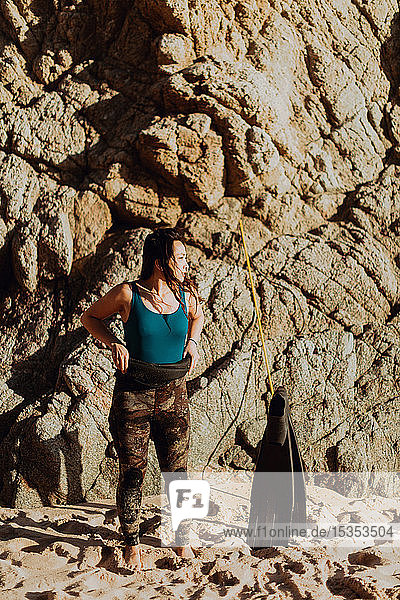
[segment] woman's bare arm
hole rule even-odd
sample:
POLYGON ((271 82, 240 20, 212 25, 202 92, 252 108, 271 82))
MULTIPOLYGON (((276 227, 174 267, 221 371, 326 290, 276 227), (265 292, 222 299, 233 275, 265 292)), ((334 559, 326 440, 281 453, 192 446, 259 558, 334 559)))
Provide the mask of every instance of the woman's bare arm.
POLYGON ((195 339, 198 343, 200 337, 201 331, 203 327, 205 318, 203 310, 197 292, 195 296, 191 293, 189 297, 189 308, 188 313, 189 317, 188 338, 190 337, 195 339))
POLYGON ((195 367, 199 358, 199 354, 197 346, 199 340, 205 317, 197 293, 193 296, 190 292, 188 304, 188 313, 189 319, 186 345, 184 350, 183 357, 188 353, 191 357, 191 364, 188 372, 188 376, 191 374, 195 367), (197 304, 195 303, 197 298, 197 304))
POLYGON ((127 306, 129 306, 132 298, 132 292, 128 284, 123 283, 115 286, 102 297, 91 305, 82 315, 80 319, 84 327, 97 339, 101 341, 111 348, 114 362, 116 367, 125 373, 128 366, 129 352, 123 343, 104 324, 103 319, 117 313, 123 316, 127 311, 127 306))

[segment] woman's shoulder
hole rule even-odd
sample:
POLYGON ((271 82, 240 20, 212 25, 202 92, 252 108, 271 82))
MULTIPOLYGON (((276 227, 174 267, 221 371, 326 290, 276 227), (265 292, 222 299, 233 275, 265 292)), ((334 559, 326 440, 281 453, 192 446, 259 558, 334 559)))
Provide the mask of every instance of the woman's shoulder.
POLYGON ((119 301, 120 302, 125 305, 130 305, 134 295, 134 286, 130 285, 133 283, 130 281, 124 281, 114 287, 115 294, 119 301))
POLYGON ((187 294, 187 304, 189 308, 189 312, 193 319, 202 315, 203 311, 201 305, 199 293, 196 289, 194 289, 184 293, 187 294))
POLYGON ((129 317, 134 300, 134 289, 131 281, 125 281, 115 286, 119 288, 119 292, 118 294, 121 305, 121 316, 125 324, 129 317))
POLYGON ((124 281, 116 286, 116 288, 119 288, 119 291, 126 294, 131 295, 131 294, 134 289, 134 285, 135 281, 124 281))
POLYGON ((197 302, 200 302, 200 299, 199 294, 197 290, 193 288, 194 289, 188 289, 187 293, 186 291, 184 292, 188 294, 190 304, 195 304, 197 299, 197 302))

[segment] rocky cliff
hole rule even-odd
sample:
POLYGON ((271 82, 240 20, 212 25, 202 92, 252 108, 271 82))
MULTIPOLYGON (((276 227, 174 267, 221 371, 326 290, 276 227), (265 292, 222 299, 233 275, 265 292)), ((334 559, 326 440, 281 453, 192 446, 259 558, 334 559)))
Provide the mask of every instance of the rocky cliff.
MULTIPOLYGON (((400 433, 399 369, 400 231, 400 66, 399 10, 395 0, 303 0, 299 1, 149 0, 124 1, 3 0, 0 15, 0 173, 1 365, 0 470, 2 503, 18 507, 112 497, 117 477, 107 420, 114 378, 110 351, 85 333, 78 318, 86 307, 116 283, 138 277, 143 239, 155 225, 181 226, 185 231, 188 257, 202 297, 206 320, 202 335, 201 358, 188 385, 192 409, 192 468, 201 469, 207 464, 249 469, 266 420, 260 396, 265 389, 265 372, 238 223, 243 218, 275 385, 284 382, 290 392, 293 418, 307 468, 317 470, 398 470, 400 433)), ((148 490, 157 467, 152 453, 148 473, 148 490)), ((121 331, 121 320, 111 317, 109 325, 121 331)))

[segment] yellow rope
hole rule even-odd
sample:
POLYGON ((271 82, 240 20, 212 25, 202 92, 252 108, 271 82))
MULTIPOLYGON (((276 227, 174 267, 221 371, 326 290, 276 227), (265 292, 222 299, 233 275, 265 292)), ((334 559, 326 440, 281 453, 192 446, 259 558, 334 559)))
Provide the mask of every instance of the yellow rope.
POLYGON ((260 312, 257 303, 253 282, 250 264, 245 241, 242 220, 240 219, 239 221, 243 243, 249 274, 254 303, 255 305, 259 328, 262 344, 264 354, 264 358, 267 371, 269 384, 272 396, 274 392, 267 356, 262 327, 261 322, 260 312))
MULTIPOLYGON (((254 287, 252 277, 250 263, 246 247, 243 228, 241 218, 239 221, 245 254, 250 277, 252 292, 258 320, 259 329, 263 347, 264 357, 268 375, 269 384, 272 395, 274 394, 273 386, 269 367, 267 357, 262 327, 261 322, 260 314, 256 299, 254 287)), ((293 469, 291 469, 292 487, 291 485, 292 493, 292 512, 293 514, 295 500, 294 493, 295 486, 294 483, 294 474, 293 469)), ((291 443, 290 439, 290 435, 288 434, 289 445, 291 443)), ((293 451, 290 451, 291 456, 293 451)), ((268 406, 267 411, 268 413, 268 406)), ((261 451, 261 445, 260 448, 261 451)))

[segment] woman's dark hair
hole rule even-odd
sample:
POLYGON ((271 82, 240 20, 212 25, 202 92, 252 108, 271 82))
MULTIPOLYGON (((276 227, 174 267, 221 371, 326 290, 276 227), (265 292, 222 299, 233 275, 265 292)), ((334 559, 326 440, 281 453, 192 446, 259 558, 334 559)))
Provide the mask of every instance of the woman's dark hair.
POLYGON ((184 311, 186 316, 188 317, 180 297, 179 290, 179 286, 182 285, 184 291, 189 291, 196 297, 196 313, 197 311, 197 301, 198 289, 192 278, 190 278, 186 272, 183 283, 177 279, 168 263, 170 259, 174 260, 174 254, 173 243, 175 240, 184 243, 184 236, 182 231, 177 228, 167 227, 160 227, 155 230, 145 238, 143 249, 143 260, 140 278, 144 280, 150 278, 153 272, 156 260, 158 260, 160 266, 163 272, 168 285, 184 311))

